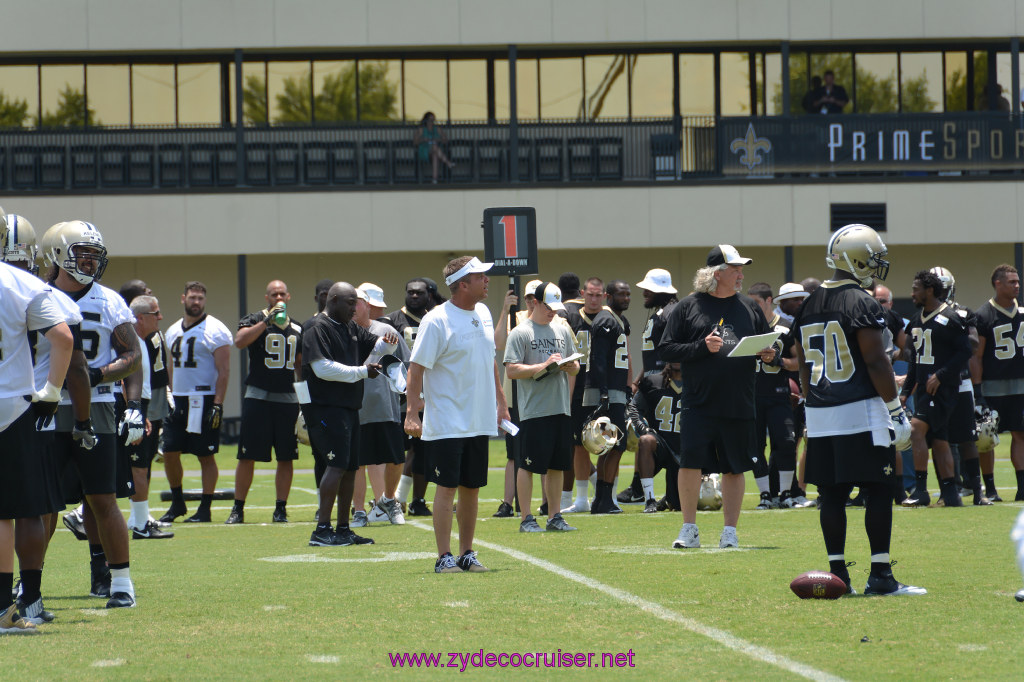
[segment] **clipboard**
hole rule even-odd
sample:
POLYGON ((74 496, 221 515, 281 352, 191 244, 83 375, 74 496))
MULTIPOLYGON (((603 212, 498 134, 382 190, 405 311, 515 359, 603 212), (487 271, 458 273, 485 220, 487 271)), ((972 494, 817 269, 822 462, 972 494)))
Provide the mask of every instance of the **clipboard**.
POLYGON ((778 331, 774 331, 765 334, 749 336, 742 338, 739 342, 726 357, 743 357, 754 356, 761 351, 773 345, 783 333, 778 331))
POLYGON ((582 353, 575 353, 555 363, 550 364, 542 370, 536 373, 532 378, 536 381, 538 381, 558 371, 563 367, 575 361, 584 357, 582 353))

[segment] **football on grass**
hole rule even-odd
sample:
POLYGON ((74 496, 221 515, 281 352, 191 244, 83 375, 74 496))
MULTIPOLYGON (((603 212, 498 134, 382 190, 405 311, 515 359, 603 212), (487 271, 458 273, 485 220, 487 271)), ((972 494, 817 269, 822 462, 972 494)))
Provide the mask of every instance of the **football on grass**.
POLYGON ((819 571, 809 571, 798 576, 791 582, 790 587, 794 594, 803 599, 837 599, 846 593, 847 587, 841 578, 829 572, 819 571))

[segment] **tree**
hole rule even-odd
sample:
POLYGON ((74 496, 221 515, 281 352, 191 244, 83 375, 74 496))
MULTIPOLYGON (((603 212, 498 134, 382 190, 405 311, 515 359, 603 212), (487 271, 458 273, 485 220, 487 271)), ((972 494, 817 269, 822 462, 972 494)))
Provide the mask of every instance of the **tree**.
POLYGON ((28 118, 28 102, 25 100, 9 99, 4 92, 0 92, 0 127, 8 128, 17 127, 23 127, 25 122, 28 118))
POLYGON ((56 112, 44 111, 38 125, 42 127, 83 127, 87 124, 97 126, 102 125, 92 108, 87 109, 85 96, 80 90, 73 88, 70 84, 66 84, 64 89, 60 92, 56 112))

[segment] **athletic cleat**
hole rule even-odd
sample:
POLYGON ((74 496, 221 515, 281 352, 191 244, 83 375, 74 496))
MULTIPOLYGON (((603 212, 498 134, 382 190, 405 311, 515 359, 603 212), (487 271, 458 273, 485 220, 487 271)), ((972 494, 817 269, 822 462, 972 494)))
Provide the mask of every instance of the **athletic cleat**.
POLYGON ((770 493, 764 492, 760 494, 760 499, 759 503, 756 507, 757 510, 768 510, 772 509, 777 508, 777 506, 773 506, 773 502, 770 493))
POLYGON ((183 522, 188 523, 208 523, 212 522, 211 515, 209 511, 205 512, 197 511, 194 515, 188 518, 183 522))
POLYGON ((288 523, 287 511, 283 508, 280 509, 275 509, 272 518, 272 522, 277 523, 288 523))
POLYGON ((547 502, 543 502, 538 509, 538 516, 548 516, 548 506, 547 502))
POLYGON ((993 502, 988 498, 983 495, 979 495, 975 494, 973 501, 973 505, 978 506, 992 506, 993 502))
POLYGON ((16 601, 20 597, 22 593, 22 587, 20 577, 16 578, 12 588, 11 597, 12 601, 16 601))
POLYGON ((20 601, 16 603, 18 615, 27 622, 38 625, 51 622, 56 618, 54 614, 44 609, 41 596, 30 605, 25 605, 20 601))
POLYGON ((449 551, 437 559, 434 569, 435 573, 456 573, 463 572, 454 556, 449 551))
POLYGON ((63 523, 70 532, 74 535, 76 539, 85 541, 87 537, 84 526, 84 521, 80 512, 77 508, 67 513, 62 518, 63 523))
POLYGON ((155 519, 151 514, 148 518, 148 522, 154 525, 159 528, 168 528, 172 526, 172 523, 168 522, 159 521, 155 519))
POLYGON ((12 603, 0 617, 0 634, 19 635, 23 635, 38 634, 39 631, 34 623, 29 622, 20 616, 16 604, 12 603))
POLYGON ((133 608, 137 605, 134 596, 126 592, 118 592, 111 595, 106 605, 106 609, 121 608, 133 608))
POLYGON ((642 489, 636 490, 631 486, 630 486, 619 493, 616 497, 616 501, 623 504, 640 503, 644 502, 644 495, 642 489))
POLYGON ((418 516, 427 517, 432 516, 431 511, 423 498, 416 498, 409 504, 409 516, 418 516))
POLYGON ((993 493, 985 496, 993 503, 998 502, 1003 502, 1003 500, 996 491, 991 492, 993 493))
POLYGON ((179 507, 177 508, 172 505, 159 520, 162 523, 172 523, 179 517, 183 516, 187 513, 187 509, 183 507, 179 507))
POLYGON ((676 540, 672 543, 672 547, 677 549, 688 548, 700 548, 699 530, 696 524, 684 524, 676 540))
POLYGON ((141 529, 136 528, 132 528, 132 539, 168 539, 174 537, 174 533, 162 530, 153 521, 148 521, 145 527, 141 529))
POLYGON ((309 546, 338 546, 341 544, 338 540, 332 528, 328 526, 322 527, 318 527, 312 533, 309 542, 309 546))
POLYGON ((513 506, 507 502, 502 501, 499 506, 498 510, 493 515, 494 518, 510 518, 514 516, 513 506))
POLYGON ((845 566, 840 570, 830 571, 835 575, 841 579, 846 585, 846 595, 857 595, 856 590, 852 586, 851 579, 849 573, 848 568, 856 565, 856 562, 852 561, 846 562, 845 566))
POLYGON ((472 550, 468 550, 456 560, 457 566, 465 572, 488 572, 487 568, 481 564, 477 558, 477 553, 472 550))
POLYGON ((111 577, 109 571, 102 576, 93 578, 89 596, 97 598, 109 598, 111 595, 110 589, 111 581, 111 577))
POLYGON ((622 509, 616 506, 609 495, 605 497, 597 497, 590 503, 590 514, 618 514, 622 513, 622 509))
POLYGON ((393 525, 405 525, 405 518, 400 506, 395 499, 382 498, 376 503, 375 508, 381 510, 385 515, 386 519, 393 525))
POLYGON ((735 528, 724 528, 720 538, 720 542, 719 547, 723 549, 726 548, 738 548, 738 540, 735 528))
POLYGON ((864 594, 869 596, 927 595, 927 590, 923 588, 903 584, 897 581, 891 573, 884 576, 869 575, 864 594))
POLYGON ((589 513, 590 509, 590 505, 589 501, 585 501, 581 502, 578 500, 566 508, 561 510, 561 514, 584 513, 589 513))
POLYGON ((1018 490, 1015 496, 1014 501, 1024 501, 1024 491, 1023 491, 1019 489, 1018 490))
POLYGON ((340 528, 335 531, 335 536, 338 540, 337 544, 341 546, 375 544, 372 539, 356 535, 350 528, 340 528))
POLYGON ((791 509, 796 507, 796 500, 792 497, 788 491, 784 491, 780 496, 777 508, 782 509, 791 509))
POLYGON ((1017 602, 1024 602, 1024 589, 1022 589, 1015 594, 1015 598, 1017 602))
POLYGON ((359 528, 368 526, 368 517, 365 511, 359 510, 354 513, 350 526, 359 528))
POLYGON ((920 492, 916 491, 901 503, 903 507, 929 507, 931 501, 929 493, 925 490, 920 492))
POLYGON ((540 527, 533 515, 527 515, 520 524, 519 532, 524 533, 533 533, 544 532, 545 529, 540 527))
POLYGON ((371 508, 367 515, 367 522, 382 522, 389 521, 388 516, 384 509, 380 508, 376 502, 371 504, 371 508))
POLYGON ((646 513, 658 513, 658 503, 653 497, 647 500, 643 512, 646 513))
POLYGON ((936 507, 964 507, 961 497, 954 491, 953 493, 946 496, 940 496, 936 503, 936 507))
POLYGON ((224 524, 230 525, 235 524, 244 524, 244 511, 240 510, 232 509, 224 524))
POLYGON ((547 531, 558 531, 565 532, 578 530, 577 528, 569 525, 563 518, 560 513, 556 513, 552 518, 547 521, 546 528, 547 531))

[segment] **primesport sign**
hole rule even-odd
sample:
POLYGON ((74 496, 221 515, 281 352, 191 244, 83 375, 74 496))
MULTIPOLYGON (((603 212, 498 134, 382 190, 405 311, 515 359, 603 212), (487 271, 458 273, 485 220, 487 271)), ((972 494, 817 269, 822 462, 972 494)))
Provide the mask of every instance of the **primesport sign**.
POLYGON ((494 263, 488 274, 494 275, 530 275, 539 273, 536 231, 536 210, 532 207, 515 207, 511 208, 485 208, 483 219, 485 261, 494 263))

